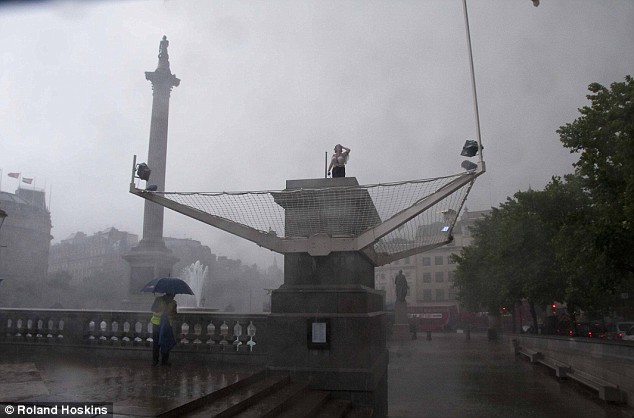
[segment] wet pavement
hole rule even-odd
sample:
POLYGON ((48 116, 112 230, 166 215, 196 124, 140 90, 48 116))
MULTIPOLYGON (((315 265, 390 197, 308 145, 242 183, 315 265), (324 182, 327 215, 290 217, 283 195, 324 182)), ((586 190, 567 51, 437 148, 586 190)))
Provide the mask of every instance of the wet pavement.
MULTIPOLYGON (((556 380, 546 368, 532 365, 514 356, 508 344, 487 342, 485 334, 472 334, 470 341, 460 334, 433 334, 431 342, 421 335, 419 339, 389 343, 390 363, 388 367, 388 401, 390 418, 515 417, 574 417, 583 418, 620 417, 622 408, 602 402, 592 393, 569 382, 556 380)), ((254 366, 214 365, 187 362, 174 353, 172 367, 152 367, 148 361, 113 358, 95 358, 80 350, 72 355, 48 354, 44 356, 0 348, 0 402, 114 402, 115 417, 134 416, 154 416, 199 398, 259 371, 254 366)))
POLYGON ((468 417, 499 418, 565 418, 569 417, 586 418, 621 417, 622 407, 604 403, 592 392, 569 381, 558 381, 547 367, 531 365, 528 361, 514 356, 510 344, 499 342, 488 342, 485 334, 474 333, 468 341, 463 334, 439 334, 432 334, 431 341, 427 340, 425 333, 416 340, 390 343, 390 363, 388 367, 388 401, 390 418, 463 418, 468 417))
MULTIPOLYGON (((150 366, 151 351, 146 361, 116 358, 90 357, 80 352, 72 355, 51 354, 42 355, 3 352, 0 358, 0 402, 57 402, 114 402, 114 417, 141 417, 154 416, 177 408, 249 376, 258 371, 251 366, 193 364, 175 360, 171 366, 150 366)), ((4 404, 0 416, 4 416, 4 404)))

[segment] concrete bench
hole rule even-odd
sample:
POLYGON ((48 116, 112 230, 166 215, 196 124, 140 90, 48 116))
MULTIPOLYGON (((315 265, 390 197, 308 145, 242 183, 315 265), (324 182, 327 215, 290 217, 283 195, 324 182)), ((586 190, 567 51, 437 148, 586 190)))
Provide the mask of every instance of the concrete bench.
POLYGON ((606 381, 602 379, 579 370, 573 370, 566 373, 566 377, 570 378, 584 385, 597 391, 600 399, 609 402, 621 403, 625 402, 625 393, 618 388, 618 386, 606 381))
POLYGON ((541 359, 543 359, 543 354, 540 352, 524 347, 520 347, 517 349, 517 353, 518 353, 525 356, 529 359, 530 363, 535 363, 541 359))
POLYGON ((571 366, 553 359, 545 358, 544 357, 537 359, 537 363, 538 362, 554 370, 556 377, 561 378, 565 378, 571 370, 571 366))

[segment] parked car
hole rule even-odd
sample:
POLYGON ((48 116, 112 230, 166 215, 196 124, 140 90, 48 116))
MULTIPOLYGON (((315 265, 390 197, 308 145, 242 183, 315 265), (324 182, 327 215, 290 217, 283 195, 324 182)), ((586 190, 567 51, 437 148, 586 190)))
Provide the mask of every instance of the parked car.
POLYGON ((634 326, 634 322, 617 322, 612 324, 608 327, 607 338, 611 340, 621 340, 624 335, 634 326))
POLYGON ((633 326, 622 336, 622 340, 629 341, 634 341, 634 326, 633 326))
POLYGON ((575 323, 574 328, 570 330, 570 336, 575 337, 600 338, 606 338, 606 328, 599 322, 595 321, 593 322, 579 322, 575 323))

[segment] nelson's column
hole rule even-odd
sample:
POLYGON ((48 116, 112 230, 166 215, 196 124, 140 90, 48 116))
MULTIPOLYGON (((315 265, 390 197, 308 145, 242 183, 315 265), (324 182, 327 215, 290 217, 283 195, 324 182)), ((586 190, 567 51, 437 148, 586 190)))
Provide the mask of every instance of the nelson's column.
MULTIPOLYGON (((144 305, 136 307, 146 309, 146 298, 142 297, 140 290, 151 278, 170 276, 173 266, 178 260, 166 246, 163 237, 164 207, 145 200, 143 224, 143 235, 141 241, 123 258, 130 264, 130 275, 128 295, 128 305, 144 305)), ((167 50, 169 42, 164 35, 159 45, 158 66, 154 72, 145 72, 145 78, 152 83, 153 99, 147 164, 151 170, 149 183, 157 186, 157 190, 161 191, 165 190, 165 179, 168 125, 170 93, 173 87, 179 85, 180 81, 170 70, 169 56, 167 50)))

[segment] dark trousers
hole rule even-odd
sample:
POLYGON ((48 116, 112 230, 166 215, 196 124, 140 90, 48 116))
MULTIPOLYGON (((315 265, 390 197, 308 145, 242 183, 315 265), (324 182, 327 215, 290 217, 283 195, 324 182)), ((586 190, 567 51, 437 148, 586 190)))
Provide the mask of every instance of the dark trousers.
POLYGON ((153 341, 153 363, 158 365, 160 356, 163 364, 168 363, 169 357, 169 352, 161 352, 159 344, 160 330, 160 325, 153 325, 153 337, 152 335, 153 341))
POLYGON ((332 172, 332 176, 333 178, 338 177, 345 177, 345 166, 340 166, 342 167, 336 166, 334 166, 332 172))

